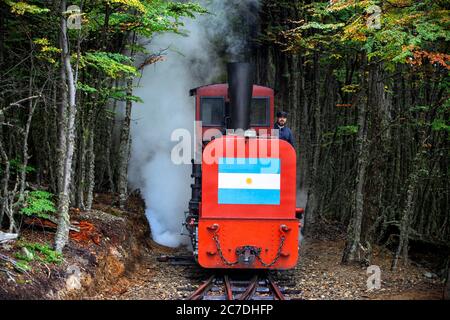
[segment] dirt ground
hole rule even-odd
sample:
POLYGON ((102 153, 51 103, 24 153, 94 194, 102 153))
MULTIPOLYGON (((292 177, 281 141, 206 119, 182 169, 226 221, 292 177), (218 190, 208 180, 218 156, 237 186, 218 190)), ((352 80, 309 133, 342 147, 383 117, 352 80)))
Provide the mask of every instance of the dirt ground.
MULTIPOLYGON (((344 242, 340 241, 336 242, 327 240, 321 241, 308 241, 301 247, 299 264, 294 271, 281 271, 276 274, 280 276, 291 279, 295 286, 289 286, 288 291, 297 292, 294 294, 290 294, 288 298, 322 300, 384 299, 393 300, 442 299, 442 285, 437 276, 427 277, 429 271, 417 266, 410 266, 406 268, 400 268, 396 273, 389 270, 390 261, 385 253, 378 253, 374 261, 381 268, 381 289, 373 291, 367 291, 367 276, 365 267, 353 266, 341 266, 340 260, 344 242)), ((209 273, 196 266, 175 266, 168 263, 156 261, 158 256, 166 254, 183 254, 187 252, 173 251, 154 247, 148 254, 134 273, 129 276, 124 282, 111 287, 104 291, 86 298, 91 299, 183 299, 208 277, 209 273)))
MULTIPOLYGON (((144 205, 140 197, 130 197, 127 211, 121 211, 114 206, 112 195, 96 194, 93 210, 86 212, 71 208, 71 224, 80 228, 80 232, 70 232, 70 239, 63 252, 63 260, 59 263, 52 263, 35 260, 28 262, 30 269, 24 272, 16 269, 13 263, 0 259, 0 299, 61 299, 82 298, 96 293, 110 287, 111 283, 119 282, 138 265, 144 255, 150 236, 147 222, 143 212, 144 205)), ((46 220, 37 220, 31 224, 23 220, 21 232, 19 241, 11 241, 0 246, 0 254, 14 261, 19 261, 17 255, 22 253, 22 243, 43 244, 52 245, 55 234, 55 227, 46 220)))
MULTIPOLYGON (((0 262, 0 299, 163 299, 183 299, 207 278, 211 271, 205 270, 196 265, 172 265, 167 262, 161 262, 157 259, 163 255, 189 255, 185 248, 173 249, 161 246, 151 241, 147 223, 145 219, 143 201, 138 197, 132 197, 129 202, 127 211, 118 210, 111 195, 96 195, 94 209, 91 213, 72 211, 73 221, 83 221, 93 226, 92 230, 83 236, 73 235, 64 253, 64 262, 59 265, 32 263, 32 270, 26 274, 15 272, 11 267, 0 262), (79 271, 77 275, 72 272, 74 268, 79 271)), ((381 286, 379 290, 367 291, 367 283, 368 276, 366 266, 354 265, 345 266, 340 263, 344 242, 341 232, 337 229, 324 227, 319 239, 304 239, 300 249, 299 262, 295 270, 274 272, 275 279, 288 279, 286 286, 289 298, 300 299, 386 299, 390 300, 419 299, 442 299, 443 286, 442 281, 434 272, 416 263, 412 263, 405 267, 401 265, 396 272, 390 271, 391 251, 378 247, 374 247, 374 256, 371 263, 380 267, 381 273, 381 286)), ((51 230, 43 230, 36 227, 25 228, 21 236, 27 240, 51 244, 54 234, 51 230)), ((17 249, 13 243, 6 246, 0 246, 0 253, 11 257, 17 249)))

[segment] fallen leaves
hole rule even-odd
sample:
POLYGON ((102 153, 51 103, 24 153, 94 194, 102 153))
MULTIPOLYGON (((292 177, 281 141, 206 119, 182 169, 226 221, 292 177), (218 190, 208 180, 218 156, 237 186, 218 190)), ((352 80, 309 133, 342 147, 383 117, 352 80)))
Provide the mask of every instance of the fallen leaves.
POLYGON ((93 224, 87 221, 81 221, 77 224, 80 230, 79 232, 71 231, 70 232, 70 238, 75 241, 78 242, 82 242, 87 243, 91 241, 95 243, 96 245, 100 245, 101 237, 99 232, 98 232, 93 224))

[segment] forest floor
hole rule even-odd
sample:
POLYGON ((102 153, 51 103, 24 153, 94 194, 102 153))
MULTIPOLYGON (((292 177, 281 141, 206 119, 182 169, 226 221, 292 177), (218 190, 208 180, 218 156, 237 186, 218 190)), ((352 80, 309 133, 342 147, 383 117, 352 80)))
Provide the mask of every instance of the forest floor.
MULTIPOLYGON (((366 268, 357 266, 344 266, 340 264, 341 255, 344 245, 344 241, 318 240, 313 241, 306 241, 300 251, 300 261, 294 271, 287 271, 290 278, 296 284, 287 288, 291 291, 298 293, 289 295, 289 298, 314 300, 319 299, 329 300, 352 299, 420 300, 427 299, 442 299, 442 283, 435 274, 419 266, 410 266, 406 268, 401 268, 396 272, 389 271, 390 259, 380 252, 373 261, 381 267, 381 290, 368 292, 366 283, 367 279, 366 268)), ((197 266, 178 266, 156 260, 161 255, 186 255, 187 251, 173 250, 155 247, 149 255, 147 255, 135 272, 125 282, 111 287, 95 295, 85 298, 94 299, 184 299, 212 273, 201 269, 197 266)), ((283 270, 277 274, 283 276, 283 270)))
MULTIPOLYGON (((167 262, 157 261, 163 255, 190 255, 186 248, 172 249, 158 245, 151 240, 144 214, 144 205, 140 197, 131 197, 128 206, 128 211, 122 211, 114 207, 111 195, 96 195, 94 209, 91 213, 72 211, 72 222, 81 226, 88 226, 79 233, 71 233, 71 239, 64 253, 64 260, 61 264, 45 263, 36 261, 30 262, 31 269, 25 273, 18 272, 11 266, 0 261, 0 299, 183 299, 207 278, 211 271, 205 270, 196 265, 173 265, 167 262)), ((442 299, 442 281, 436 274, 437 272, 417 263, 411 263, 406 267, 400 266, 396 272, 390 271, 391 254, 388 250, 375 246, 372 263, 379 266, 381 270, 381 290, 368 291, 366 285, 367 278, 366 267, 358 265, 341 266, 340 261, 344 243, 342 231, 332 225, 325 226, 317 239, 304 239, 300 249, 299 262, 294 270, 277 272, 276 275, 289 277, 291 285, 288 289, 294 292, 289 298, 312 299, 442 299)), ((29 226, 22 231, 21 241, 46 243, 50 243, 55 235, 51 230, 29 226)), ((12 257, 21 249, 17 242, 0 246, 0 254, 12 257)))

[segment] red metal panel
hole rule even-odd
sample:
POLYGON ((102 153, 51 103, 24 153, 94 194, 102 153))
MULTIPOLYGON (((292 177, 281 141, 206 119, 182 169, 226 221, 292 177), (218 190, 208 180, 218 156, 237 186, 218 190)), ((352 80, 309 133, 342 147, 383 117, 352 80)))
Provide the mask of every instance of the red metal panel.
POLYGON ((199 242, 198 261, 201 266, 207 268, 229 268, 276 269, 289 269, 295 267, 298 257, 298 243, 299 221, 295 219, 281 220, 219 219, 200 219, 199 224, 199 242), (281 237, 285 238, 279 257, 274 264, 269 267, 262 264, 256 259, 251 265, 242 264, 228 265, 222 260, 218 251, 218 247, 213 238, 216 233, 220 248, 225 259, 229 262, 233 262, 237 261, 236 248, 244 246, 254 246, 262 249, 260 255, 262 260, 265 264, 269 264, 276 259, 280 245, 281 237), (211 228, 215 225, 219 227, 217 229, 211 228))
MULTIPOLYGON (((197 91, 196 94, 200 96, 228 96, 228 84, 214 84, 212 85, 203 86, 198 88, 197 87, 197 91)), ((257 85, 253 85, 253 96, 268 96, 273 97, 273 89, 266 87, 257 85)))
POLYGON ((291 145, 283 140, 273 139, 254 139, 258 150, 268 150, 258 157, 265 158, 280 158, 281 167, 280 172, 280 205, 253 205, 218 204, 218 158, 223 157, 249 157, 250 154, 251 144, 248 139, 236 136, 226 136, 214 140, 206 146, 203 153, 202 172, 202 218, 236 218, 259 219, 295 219, 296 191, 296 155, 295 151, 291 145), (238 144, 245 144, 245 154, 238 154, 238 144), (278 149, 273 149, 272 146, 278 145, 278 149), (219 152, 222 147, 223 153, 219 152))

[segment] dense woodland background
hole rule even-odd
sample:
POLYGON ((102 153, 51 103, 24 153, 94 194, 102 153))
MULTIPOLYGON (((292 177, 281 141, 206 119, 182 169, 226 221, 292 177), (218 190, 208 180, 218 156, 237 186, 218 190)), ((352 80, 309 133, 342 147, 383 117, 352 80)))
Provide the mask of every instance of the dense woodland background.
MULTIPOLYGON (((406 262, 411 244, 419 243, 434 246, 447 256, 450 245, 449 167, 449 74, 450 6, 447 1, 413 0, 369 1, 264 1, 259 4, 259 29, 252 33, 250 56, 256 66, 256 82, 276 89, 277 108, 290 112, 289 123, 297 140, 301 189, 308 194, 306 210, 306 233, 312 236, 320 232, 321 223, 337 223, 347 228, 347 242, 342 261, 370 263, 372 244, 385 245, 393 251, 393 269, 401 262, 406 262), (371 5, 378 5, 381 10, 379 29, 367 22, 377 23, 371 5)), ((24 216, 36 216, 56 222, 58 226, 54 246, 60 253, 69 238, 69 206, 87 210, 91 209, 94 192, 109 192, 117 194, 118 205, 123 206, 127 197, 127 169, 130 145, 130 116, 133 103, 141 99, 133 95, 133 80, 144 67, 163 59, 162 53, 146 51, 138 39, 160 32, 181 32, 181 18, 205 13, 204 9, 197 4, 140 0, 30 1, 2 0, 0 8, 0 230, 19 233, 24 216), (68 4, 81 6, 82 14, 82 29, 67 29, 68 4)))

